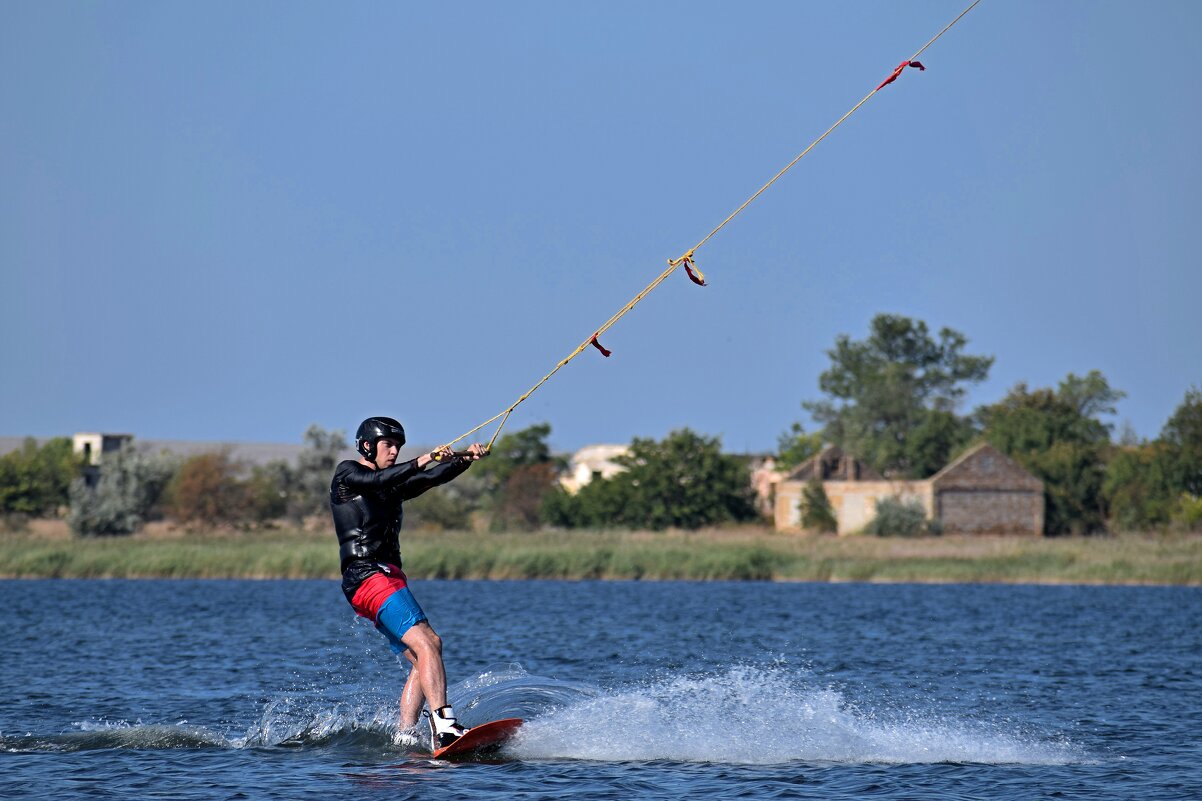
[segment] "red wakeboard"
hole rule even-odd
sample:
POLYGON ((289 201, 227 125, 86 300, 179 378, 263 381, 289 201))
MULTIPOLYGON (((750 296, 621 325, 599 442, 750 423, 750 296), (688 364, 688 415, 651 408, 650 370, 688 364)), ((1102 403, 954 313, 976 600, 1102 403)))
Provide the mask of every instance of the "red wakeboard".
POLYGON ((447 746, 434 750, 432 757, 449 759, 466 758, 498 749, 513 736, 524 721, 518 718, 509 718, 488 722, 471 728, 464 736, 447 746))

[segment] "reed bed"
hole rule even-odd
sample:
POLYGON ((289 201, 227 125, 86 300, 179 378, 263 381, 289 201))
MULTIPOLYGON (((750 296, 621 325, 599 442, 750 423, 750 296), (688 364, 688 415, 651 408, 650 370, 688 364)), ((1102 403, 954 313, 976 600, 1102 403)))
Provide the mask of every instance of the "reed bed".
MULTIPOLYGON (((969 583, 1202 584, 1202 536, 1119 536, 1083 538, 963 537, 890 538, 793 536, 752 528, 690 532, 546 532, 532 533, 406 532, 402 540, 406 570, 413 578, 620 580, 739 580, 969 583)), ((337 578, 337 550, 331 533, 279 530, 266 532, 213 532, 84 540, 10 533, 0 537, 0 578, 337 578)))

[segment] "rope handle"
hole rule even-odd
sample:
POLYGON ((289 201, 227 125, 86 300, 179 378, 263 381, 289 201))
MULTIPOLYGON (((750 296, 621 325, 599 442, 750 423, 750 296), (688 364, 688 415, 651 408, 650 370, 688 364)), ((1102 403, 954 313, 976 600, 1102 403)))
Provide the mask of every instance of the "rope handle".
MULTIPOLYGON (((450 459, 457 458, 470 457, 474 455, 469 451, 453 451, 447 446, 441 446, 430 453, 432 459, 437 462, 449 461, 450 459)), ((491 442, 490 445, 484 448, 484 456, 488 455, 491 450, 491 442)))

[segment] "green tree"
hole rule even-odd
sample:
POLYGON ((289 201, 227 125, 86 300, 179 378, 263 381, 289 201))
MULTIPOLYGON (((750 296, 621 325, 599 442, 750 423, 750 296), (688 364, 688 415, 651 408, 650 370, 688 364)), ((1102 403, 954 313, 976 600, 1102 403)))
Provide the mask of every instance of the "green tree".
POLYGON ((295 467, 289 473, 281 473, 281 477, 287 482, 283 489, 285 493, 287 516, 295 522, 299 522, 310 516, 328 514, 329 497, 331 478, 343 452, 347 449, 346 433, 342 430, 327 430, 313 423, 303 434, 305 447, 298 456, 295 467))
POLYGON ((132 443, 126 443, 120 450, 105 454, 96 485, 90 486, 82 479, 73 480, 69 491, 70 503, 68 522, 74 532, 82 536, 105 536, 129 534, 137 530, 147 521, 157 517, 159 502, 176 469, 177 459, 165 454, 152 454, 141 451, 132 443))
POLYGON ((1108 468, 1107 490, 1113 518, 1129 527, 1161 527, 1167 524, 1175 528, 1192 531, 1202 527, 1202 391, 1192 386, 1187 391, 1183 400, 1163 427, 1158 440, 1144 446, 1140 454, 1120 453, 1108 468), (1126 464, 1140 456, 1137 467, 1126 464))
POLYGON ((671 433, 662 441, 638 438, 633 440, 629 453, 614 460, 627 469, 607 479, 594 479, 573 497, 561 492, 550 495, 544 509, 545 518, 554 524, 581 527, 617 527, 659 530, 671 527, 694 529, 706 526, 753 520, 757 518, 747 466, 742 459, 722 454, 719 439, 699 435, 686 428, 671 433))
POLYGON ((541 513, 545 498, 556 488, 559 471, 553 463, 548 461, 522 466, 511 472, 501 490, 494 511, 493 528, 503 530, 536 530, 542 522, 541 513))
POLYGON ((1167 448, 1170 474, 1169 481, 1176 491, 1189 494, 1195 499, 1202 498, 1202 390, 1191 388, 1187 391, 1184 399, 1162 429, 1160 440, 1167 448))
POLYGON ((491 513, 491 529, 496 530, 534 530, 541 522, 541 510, 545 497, 557 487, 557 478, 564 466, 562 460, 553 456, 548 440, 552 429, 548 423, 539 423, 500 437, 491 450, 489 456, 472 467, 473 478, 483 483, 484 495, 479 497, 475 508, 483 508, 491 513))
POLYGON ((52 438, 39 447, 34 437, 25 438, 21 448, 0 457, 0 514, 7 515, 14 514, 35 517, 55 515, 60 507, 68 505, 70 484, 80 473, 82 459, 73 454, 71 439, 63 437, 52 438))
POLYGON ((823 438, 866 461, 888 478, 924 478, 944 466, 952 452, 968 442, 975 435, 971 421, 957 416, 954 411, 965 393, 965 385, 986 379, 994 357, 964 355, 967 339, 959 332, 944 327, 935 340, 924 323, 900 315, 879 314, 872 320, 869 338, 858 342, 842 334, 828 353, 832 366, 820 375, 820 388, 829 398, 803 404, 817 423, 824 425, 823 438))
POLYGON ((1172 514, 1172 524, 1186 531, 1193 532, 1202 531, 1202 497, 1194 496, 1184 492, 1179 498, 1172 514))
POLYGON ((778 445, 776 458, 777 468, 786 471, 791 470, 821 451, 823 444, 822 432, 807 433, 801 423, 795 421, 788 432, 781 434, 778 438, 778 445))
POLYGON ((1111 530, 1126 531, 1146 530, 1165 526, 1169 523, 1178 498, 1171 481, 1171 461, 1167 449, 1161 441, 1124 446, 1117 449, 1106 465, 1102 491, 1108 512, 1109 523, 1111 530))
POLYGON ((472 525, 474 515, 481 512, 493 530, 533 530, 541 523, 540 511, 545 499, 556 487, 556 479, 562 467, 562 461, 553 455, 548 441, 551 431, 550 424, 541 423, 501 436, 494 444, 488 457, 475 463, 467 473, 448 484, 430 491, 407 503, 405 507, 407 525, 435 529, 465 529, 472 525))
POLYGON ((645 526, 637 522, 631 522, 630 501, 636 488, 628 481, 618 481, 616 476, 608 479, 597 478, 582 487, 574 494, 569 493, 561 487, 555 487, 545 496, 540 512, 541 519, 550 525, 568 528, 640 528, 645 526))
POLYGON ((801 498, 799 502, 800 520, 801 524, 804 529, 826 533, 835 533, 837 529, 837 521, 832 506, 820 480, 815 475, 806 485, 803 489, 801 498))
POLYGON ((977 411, 987 440, 1044 481, 1046 498, 1045 531, 1051 535, 1096 533, 1104 529, 1106 515, 1103 487, 1110 444, 1110 425, 1097 418, 1101 414, 1114 414, 1114 405, 1125 394, 1111 388, 1101 373, 1095 370, 1084 377, 1069 374, 1056 389, 1029 390, 1025 384, 1018 384, 1002 401, 977 411))
MULTIPOLYGON (((482 492, 465 495, 462 491, 465 485, 471 482, 471 478, 470 472, 457 478, 452 483, 426 492, 414 499, 405 503, 405 528, 437 530, 467 530, 471 522, 471 513, 480 506, 478 500, 482 492)), ((476 481, 477 487, 482 491, 483 483, 476 481)))
POLYGON ((260 524, 266 524, 285 518, 288 514, 289 488, 294 471, 287 461, 281 460, 273 460, 263 464, 252 466, 249 476, 244 480, 246 521, 260 524))
POLYGON ((473 466, 472 471, 488 481, 495 490, 503 487, 512 473, 524 467, 535 465, 556 463, 548 443, 552 427, 547 423, 539 423, 502 436, 494 444, 488 457, 473 466))

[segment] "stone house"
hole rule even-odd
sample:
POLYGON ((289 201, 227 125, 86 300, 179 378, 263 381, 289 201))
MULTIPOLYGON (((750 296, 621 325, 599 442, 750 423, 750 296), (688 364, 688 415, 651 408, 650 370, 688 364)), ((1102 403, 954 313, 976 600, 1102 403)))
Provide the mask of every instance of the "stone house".
POLYGON ((972 534, 1023 534, 1040 535, 1044 533, 1045 499, 1043 482, 1018 464, 985 442, 962 454, 930 479, 934 502, 933 517, 943 523, 945 532, 972 534))
POLYGON ((816 477, 821 482, 836 517, 838 535, 861 531, 875 516, 876 503, 885 497, 921 504, 928 518, 940 521, 946 534, 1016 534, 1043 535, 1044 503, 1043 482, 985 442, 971 448, 930 478, 922 480, 887 480, 868 465, 831 445, 796 468, 777 484, 774 514, 776 528, 781 531, 800 531, 800 502, 805 484, 816 477))

